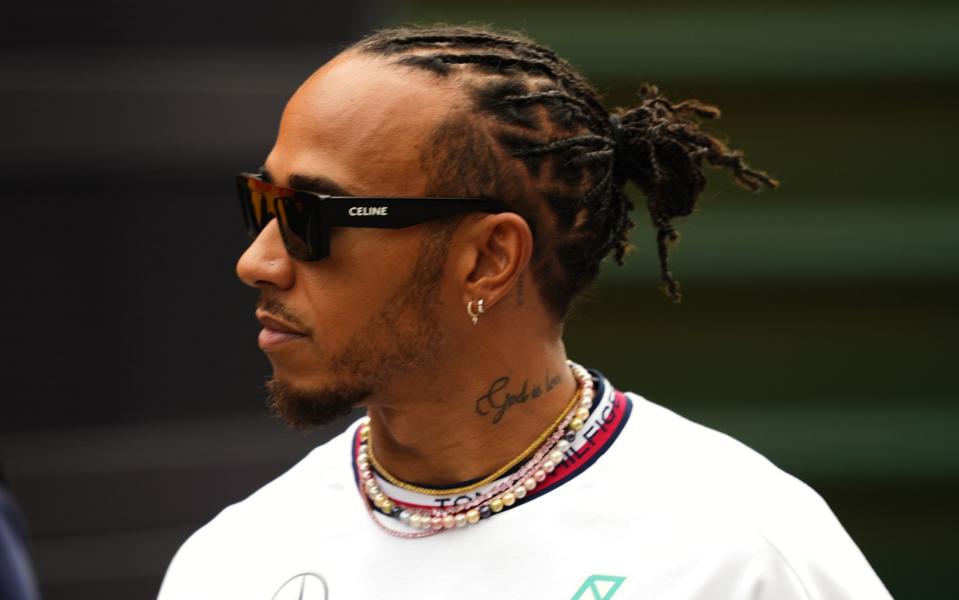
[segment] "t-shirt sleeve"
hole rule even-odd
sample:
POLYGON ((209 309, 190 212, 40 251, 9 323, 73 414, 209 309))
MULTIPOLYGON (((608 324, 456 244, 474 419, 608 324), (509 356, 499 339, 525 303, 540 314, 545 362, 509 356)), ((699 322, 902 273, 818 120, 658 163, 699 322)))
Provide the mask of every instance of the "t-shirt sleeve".
POLYGON ((164 576, 158 595, 158 600, 196 600, 223 597, 223 587, 235 578, 230 576, 230 569, 241 568, 236 566, 238 557, 233 554, 240 542, 231 534, 223 535, 230 530, 221 526, 222 521, 234 512, 234 507, 227 507, 212 521, 192 534, 180 547, 171 561, 164 576))
POLYGON ((809 600, 891 600, 891 596, 861 551, 821 496, 799 480, 795 480, 795 496, 800 499, 792 507, 792 513, 769 524, 760 534, 767 542, 770 552, 774 552, 802 584, 809 600))
POLYGON ((890 596, 863 558, 861 564, 855 556, 862 557, 854 545, 855 552, 834 551, 830 549, 818 550, 814 553, 790 557, 761 533, 741 531, 723 539, 719 538, 703 547, 703 558, 685 567, 681 576, 674 578, 659 596, 664 600, 685 600, 704 598, 733 598, 745 600, 889 600, 890 596))
POLYGON ((191 542, 196 534, 181 545, 171 561, 164 576, 158 595, 158 600, 183 600, 193 597, 198 583, 196 574, 192 572, 196 566, 196 562, 193 558, 193 550, 191 546, 191 542))

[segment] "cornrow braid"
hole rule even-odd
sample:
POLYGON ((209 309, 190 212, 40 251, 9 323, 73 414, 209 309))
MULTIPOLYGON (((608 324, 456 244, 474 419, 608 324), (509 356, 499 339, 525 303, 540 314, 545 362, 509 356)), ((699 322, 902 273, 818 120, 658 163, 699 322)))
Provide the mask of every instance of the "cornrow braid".
POLYGON ((601 261, 610 253, 621 266, 627 250, 633 204, 624 192, 625 182, 632 181, 642 190, 656 234, 656 244, 664 292, 675 302, 682 300, 679 285, 669 270, 669 249, 679 238, 671 220, 691 214, 706 182, 702 168, 704 159, 712 167, 730 169, 737 184, 753 191, 779 186, 775 179, 746 165, 741 152, 729 150, 722 142, 700 130, 697 119, 718 119, 720 109, 693 99, 672 103, 651 83, 640 86, 638 106, 608 112, 594 89, 567 61, 521 34, 478 27, 437 26, 382 29, 357 42, 350 50, 382 57, 409 68, 423 70, 443 79, 456 79, 472 101, 472 109, 454 112, 433 136, 436 143, 422 157, 431 172, 431 192, 442 195, 480 195, 497 198, 525 217, 534 233, 533 272, 542 301, 560 318, 565 316, 574 297, 597 278, 601 261))
POLYGON ((353 46, 369 52, 388 55, 420 48, 455 48, 461 51, 471 48, 493 49, 507 51, 518 57, 530 58, 548 62, 560 77, 565 86, 576 93, 579 101, 590 105, 593 110, 587 117, 602 129, 603 121, 598 116, 606 113, 595 93, 570 64, 548 48, 536 44, 521 34, 514 32, 501 34, 475 27, 454 27, 438 25, 419 29, 398 28, 382 30, 359 41, 353 46))

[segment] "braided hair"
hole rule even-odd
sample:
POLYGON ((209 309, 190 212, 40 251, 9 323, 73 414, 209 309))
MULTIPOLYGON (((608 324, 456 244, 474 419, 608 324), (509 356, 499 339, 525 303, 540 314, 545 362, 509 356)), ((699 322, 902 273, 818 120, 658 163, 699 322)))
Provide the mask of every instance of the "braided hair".
POLYGON ((532 267, 542 299, 557 316, 564 318, 574 297, 595 280, 602 260, 611 253, 622 266, 633 222, 628 215, 634 206, 623 190, 627 180, 635 183, 644 194, 656 236, 663 291, 675 302, 682 300, 679 285, 668 268, 669 247, 679 239, 671 220, 691 213, 706 183, 701 162, 731 170, 736 183, 752 191, 779 186, 768 174, 748 167, 741 152, 729 150, 721 141, 701 131, 696 117, 712 120, 720 115, 718 108, 691 99, 674 104, 661 95, 656 85, 644 84, 638 92, 639 105, 610 113, 602 104, 597 93, 572 66, 549 49, 516 32, 499 32, 485 27, 436 25, 383 29, 360 40, 350 49, 452 80, 464 86, 473 105, 452 112, 434 132, 422 158, 430 177, 430 194, 484 196, 501 200, 526 219, 535 235, 532 267))

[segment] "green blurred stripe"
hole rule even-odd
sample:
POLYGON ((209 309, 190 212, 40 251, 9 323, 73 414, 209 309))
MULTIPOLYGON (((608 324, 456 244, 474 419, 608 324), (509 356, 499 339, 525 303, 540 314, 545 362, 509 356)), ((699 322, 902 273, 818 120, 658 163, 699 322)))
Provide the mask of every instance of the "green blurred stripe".
POLYGON ((959 4, 932 5, 836 6, 828 5, 796 6, 689 6, 684 3, 642 6, 631 5, 611 6, 594 3, 559 6, 499 6, 474 3, 413 3, 406 8, 405 20, 424 22, 443 20, 456 23, 478 21, 526 31, 538 41, 551 46, 595 79, 611 80, 652 77, 663 80, 752 80, 757 78, 936 77, 959 75, 959 45, 955 41, 959 25, 959 4))
MULTIPOLYGON (((870 204, 845 201, 841 198, 809 200, 768 193, 751 199, 751 203, 736 202, 723 206, 720 197, 705 198, 695 215, 675 222, 682 238, 672 252, 671 267, 677 278, 688 278, 703 283, 743 278, 771 282, 804 280, 909 280, 919 278, 958 278, 959 274, 959 203, 903 199, 899 202, 870 204)), ((621 269, 614 264, 604 265, 603 280, 617 283, 655 280, 659 276, 654 232, 639 202, 633 218, 638 224, 630 237, 635 249, 621 269)))

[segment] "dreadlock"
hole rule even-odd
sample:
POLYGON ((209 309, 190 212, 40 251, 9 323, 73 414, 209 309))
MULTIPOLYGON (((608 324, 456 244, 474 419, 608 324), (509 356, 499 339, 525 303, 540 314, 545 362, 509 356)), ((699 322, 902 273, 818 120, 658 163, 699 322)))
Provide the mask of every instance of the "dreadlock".
POLYGON ((777 188, 778 182, 765 173, 748 167, 741 154, 700 130, 696 118, 713 119, 721 116, 718 108, 691 99, 674 104, 661 95, 656 85, 643 84, 638 92, 639 105, 610 113, 601 103, 597 93, 571 65, 552 51, 515 32, 501 33, 488 28, 438 25, 383 29, 352 45, 354 50, 391 59, 395 63, 461 81, 472 101, 470 109, 451 115, 433 134, 431 148, 424 150, 423 164, 431 171, 431 193, 494 196, 526 218, 534 234, 533 268, 542 300, 557 316, 564 317, 574 297, 596 279, 601 261, 612 252, 617 263, 623 265, 633 205, 622 188, 632 180, 644 193, 651 220, 657 231, 656 241, 664 293, 675 302, 682 300, 679 285, 668 268, 669 248, 679 239, 671 220, 691 213, 706 183, 701 162, 732 170, 735 183, 756 192, 762 186, 777 188))

